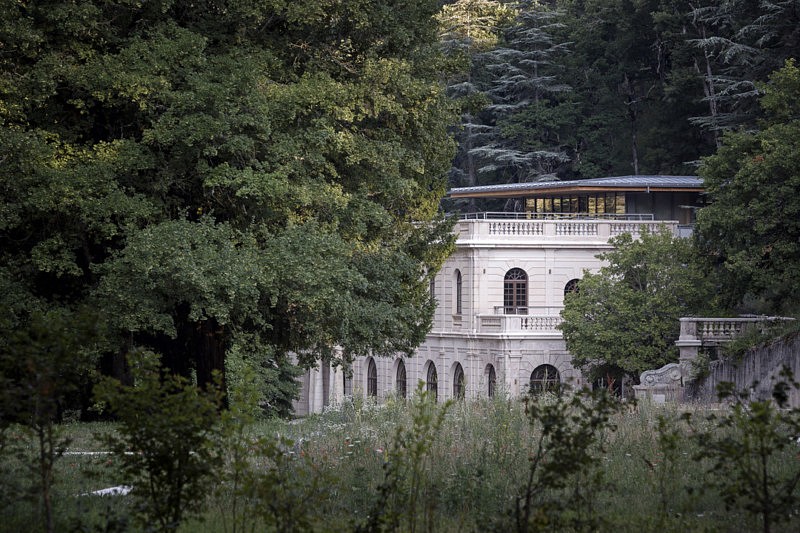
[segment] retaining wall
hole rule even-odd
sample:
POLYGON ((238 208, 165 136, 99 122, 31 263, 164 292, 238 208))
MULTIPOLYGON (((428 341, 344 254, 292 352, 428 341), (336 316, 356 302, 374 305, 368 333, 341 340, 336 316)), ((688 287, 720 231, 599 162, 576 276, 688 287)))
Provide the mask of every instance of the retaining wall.
MULTIPOLYGON (((716 390, 717 384, 721 382, 733 382, 737 390, 751 389, 751 398, 762 400, 771 397, 774 384, 782 379, 779 374, 783 366, 788 366, 794 374, 796 380, 800 382, 800 333, 794 333, 775 340, 769 344, 758 347, 749 351, 737 362, 721 360, 710 362, 709 376, 687 383, 685 399, 700 403, 714 403, 718 401, 716 390)), ((789 406, 800 407, 800 391, 792 388, 789 393, 789 406)))

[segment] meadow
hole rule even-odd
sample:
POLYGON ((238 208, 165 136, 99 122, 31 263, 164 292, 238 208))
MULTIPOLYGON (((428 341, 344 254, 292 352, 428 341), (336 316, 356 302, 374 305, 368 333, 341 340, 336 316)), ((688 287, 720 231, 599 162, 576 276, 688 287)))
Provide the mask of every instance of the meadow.
MULTIPOLYGON (((248 531, 654 531, 798 531, 800 526, 797 486, 800 451, 779 411, 771 410, 771 443, 750 440, 761 429, 733 424, 730 409, 677 409, 673 406, 611 405, 602 413, 588 397, 577 401, 552 396, 529 401, 497 399, 438 404, 418 398, 409 402, 390 398, 380 404, 358 399, 332 406, 322 414, 296 420, 249 421, 217 440, 216 470, 203 482, 208 489, 193 512, 187 512, 179 524, 160 525, 143 517, 142 502, 131 495, 93 496, 92 491, 125 484, 120 455, 110 453, 103 435, 114 434, 120 427, 110 423, 71 423, 56 427, 66 443, 55 463, 52 495, 56 531, 122 531, 161 530, 231 532, 248 531), (761 502, 748 486, 747 477, 762 468, 773 502, 761 502), (773 513, 765 529, 762 509, 773 513), (734 445, 721 456, 722 442, 734 445), (747 458, 736 453, 749 449, 747 458)), ((36 443, 18 427, 4 432, 0 481, 3 512, 0 531, 44 531, 35 469, 36 443)), ((751 423, 761 414, 748 408, 742 411, 751 423)))

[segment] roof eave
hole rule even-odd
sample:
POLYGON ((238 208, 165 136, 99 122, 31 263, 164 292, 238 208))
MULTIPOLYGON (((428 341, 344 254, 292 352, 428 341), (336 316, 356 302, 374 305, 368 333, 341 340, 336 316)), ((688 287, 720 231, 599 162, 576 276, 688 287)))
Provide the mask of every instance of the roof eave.
POLYGON ((611 192, 644 192, 648 193, 659 192, 697 192, 701 193, 706 190, 702 187, 667 187, 653 186, 631 187, 619 186, 603 187, 593 186, 587 187, 572 186, 568 187, 558 187, 543 189, 534 189, 524 190, 524 189, 492 191, 481 191, 459 192, 452 190, 448 192, 448 197, 453 198, 485 198, 492 197, 497 198, 550 196, 556 194, 570 193, 611 192))

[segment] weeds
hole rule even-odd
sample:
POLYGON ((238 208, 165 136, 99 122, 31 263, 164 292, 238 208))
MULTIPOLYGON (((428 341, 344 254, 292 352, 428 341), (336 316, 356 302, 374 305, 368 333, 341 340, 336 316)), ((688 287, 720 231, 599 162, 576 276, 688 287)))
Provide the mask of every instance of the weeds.
POLYGON ((800 409, 786 409, 788 388, 798 388, 789 370, 784 368, 781 381, 775 387, 772 400, 750 401, 747 393, 736 391, 730 386, 721 390, 719 397, 733 401, 730 410, 721 416, 710 415, 711 428, 697 433, 696 438, 699 448, 696 459, 708 460, 707 485, 719 493, 728 509, 739 507, 760 518, 763 533, 770 533, 779 522, 796 520, 800 503, 798 451, 800 431, 800 409))
MULTIPOLYGON (((766 416, 751 403, 742 403, 740 419, 735 405, 712 418, 701 412, 687 425, 676 412, 644 405, 636 411, 619 411, 612 400, 583 392, 558 396, 547 395, 523 401, 500 398, 447 405, 431 403, 420 390, 411 400, 390 399, 380 406, 369 401, 348 402, 328 408, 324 414, 296 421, 258 421, 246 400, 233 402, 229 411, 209 417, 208 444, 194 445, 193 450, 209 446, 213 475, 198 477, 202 493, 189 513, 181 515, 178 530, 236 533, 248 531, 533 531, 543 529, 565 531, 712 531, 751 528, 750 515, 762 519, 765 498, 739 484, 737 455, 755 449, 757 432, 747 425, 771 420, 766 435, 777 443, 769 458, 769 531, 796 531, 800 522, 797 512, 797 445, 789 435, 800 430, 776 402, 766 416), (739 443, 734 450, 717 445, 724 437, 739 443), (741 487, 727 495, 722 481, 741 487), (740 444, 746 434, 752 444, 740 444)), ((146 528, 129 496, 114 500, 78 495, 87 492, 86 471, 91 468, 120 485, 131 481, 111 476, 115 462, 144 457, 141 445, 126 444, 128 454, 57 461, 55 477, 65 483, 55 494, 59 530, 88 531, 135 531, 146 528)), ((61 426, 60 431, 85 447, 97 449, 84 425, 61 426)), ((36 513, 35 508, 7 507, 18 517, 6 524, 18 530, 24 512, 36 513)), ((116 429, 121 439, 128 431, 123 423, 104 426, 106 433, 116 429)), ((4 461, 8 473, 20 476, 19 461, 4 461)), ((16 447, 32 451, 35 443, 29 434, 16 447)), ((149 526, 172 528, 178 520, 151 522, 149 526)), ((5 435, 6 444, 20 434, 13 426, 5 435)), ((164 409, 150 411, 150 418, 164 416, 164 409)), ((758 462, 742 458, 744 465, 758 462)), ((190 453, 192 461, 203 458, 190 453)))

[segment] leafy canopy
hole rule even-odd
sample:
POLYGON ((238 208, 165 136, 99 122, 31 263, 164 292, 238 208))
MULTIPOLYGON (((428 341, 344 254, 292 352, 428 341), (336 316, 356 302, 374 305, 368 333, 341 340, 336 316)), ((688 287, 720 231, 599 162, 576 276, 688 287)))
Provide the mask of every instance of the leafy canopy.
POLYGON ((653 233, 644 232, 637 241, 628 233, 609 240, 614 249, 598 257, 608 263, 596 273, 586 272, 580 282, 578 291, 567 295, 561 327, 573 364, 594 377, 604 365, 615 366, 636 379, 643 370, 658 368, 677 358, 677 348, 673 345, 679 335, 679 317, 695 314, 711 304, 711 286, 699 265, 690 240, 674 236, 664 227, 653 233))
POLYGON ((796 267, 800 261, 800 201, 797 197, 800 183, 800 71, 793 61, 787 61, 784 67, 771 75, 760 102, 766 116, 759 132, 737 132, 726 135, 717 153, 705 159, 700 169, 711 203, 699 212, 697 225, 701 245, 717 268, 717 272, 723 280, 729 306, 744 302, 761 312, 792 312, 798 310, 797 303, 800 299, 800 270, 796 267))
POLYGON ((232 348, 261 370, 279 367, 281 376, 291 375, 288 353, 299 354, 304 364, 333 354, 332 347, 341 346, 344 359, 370 351, 380 354, 411 350, 423 340, 433 309, 426 295, 426 273, 435 272, 449 249, 448 225, 436 216, 453 147, 447 128, 456 117, 440 83, 441 63, 436 47, 436 1, 374 2, 243 0, 132 2, 125 0, 32 0, 0 5, 0 32, 3 36, 0 77, 0 285, 11 315, 2 324, 10 329, 29 320, 33 311, 91 305, 109 322, 102 350, 106 367, 124 368, 124 354, 138 346, 162 354, 170 370, 210 383, 212 370, 223 371, 232 348))

